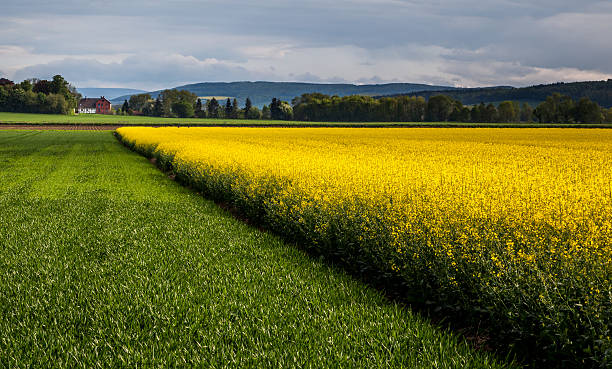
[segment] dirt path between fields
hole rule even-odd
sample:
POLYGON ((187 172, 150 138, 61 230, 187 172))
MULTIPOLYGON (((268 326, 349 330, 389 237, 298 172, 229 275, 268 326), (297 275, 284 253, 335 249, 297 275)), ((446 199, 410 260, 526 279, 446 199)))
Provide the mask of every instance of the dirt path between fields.
POLYGON ((65 125, 59 124, 39 125, 17 124, 14 125, 7 124, 0 124, 0 130, 98 130, 103 131, 114 130, 120 127, 122 127, 125 125, 86 125, 82 124, 74 125, 65 125))

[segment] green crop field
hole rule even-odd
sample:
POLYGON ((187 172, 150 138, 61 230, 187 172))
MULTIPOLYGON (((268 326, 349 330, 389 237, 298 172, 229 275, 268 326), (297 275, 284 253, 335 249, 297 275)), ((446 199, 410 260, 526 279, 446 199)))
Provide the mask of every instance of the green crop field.
POLYGON ((319 367, 494 368, 511 366, 486 353, 476 351, 459 339, 329 265, 276 238, 245 225, 199 195, 175 183, 146 160, 119 144, 109 132, 17 131, 0 131, 0 367, 220 367, 319 367))
POLYGON ((171 118, 136 116, 123 116, 92 114, 71 115, 49 114, 35 114, 0 112, 0 125, 47 125, 51 124, 74 125, 117 125, 128 126, 133 125, 154 126, 158 125, 163 126, 176 125, 187 126, 301 126, 324 127, 328 126, 341 127, 495 127, 549 127, 612 128, 612 124, 551 124, 529 123, 471 123, 449 122, 310 122, 266 120, 222 119, 178 118, 171 118))

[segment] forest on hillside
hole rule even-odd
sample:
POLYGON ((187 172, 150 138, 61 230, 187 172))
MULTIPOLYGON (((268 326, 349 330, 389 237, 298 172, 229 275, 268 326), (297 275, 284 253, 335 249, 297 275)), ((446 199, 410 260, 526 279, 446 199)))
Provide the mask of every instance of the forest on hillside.
POLYGON ((467 105, 471 105, 490 102, 495 103, 508 100, 521 102, 525 102, 535 105, 546 100, 546 98, 554 93, 557 93, 568 96, 575 100, 585 97, 599 104, 600 106, 608 108, 612 107, 612 80, 605 81, 593 81, 583 82, 546 84, 520 88, 506 87, 472 88, 450 90, 428 91, 421 91, 417 93, 386 95, 386 97, 394 97, 402 95, 415 96, 421 96, 427 98, 440 94, 444 94, 467 105))

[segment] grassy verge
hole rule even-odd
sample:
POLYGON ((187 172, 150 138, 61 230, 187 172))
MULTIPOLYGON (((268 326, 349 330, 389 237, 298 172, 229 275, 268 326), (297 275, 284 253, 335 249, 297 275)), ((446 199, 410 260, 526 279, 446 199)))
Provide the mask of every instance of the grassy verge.
POLYGON ((0 367, 116 367, 120 366, 287 367, 344 367, 487 368, 508 367, 487 354, 476 352, 464 343, 319 260, 313 260, 294 247, 235 220, 212 203, 171 181, 143 158, 126 150, 106 132, 0 131, 0 350, 0 367))
POLYGON ((252 126, 267 127, 271 126, 278 127, 463 127, 481 127, 504 128, 510 127, 521 128, 551 128, 555 127, 562 128, 612 128, 612 124, 550 124, 528 123, 472 123, 450 122, 311 122, 289 121, 261 120, 219 119, 177 118, 170 118, 135 116, 122 116, 87 114, 75 115, 33 114, 0 112, 0 125, 5 124, 47 125, 51 124, 98 125, 122 125, 129 126, 133 125, 156 126, 252 126))

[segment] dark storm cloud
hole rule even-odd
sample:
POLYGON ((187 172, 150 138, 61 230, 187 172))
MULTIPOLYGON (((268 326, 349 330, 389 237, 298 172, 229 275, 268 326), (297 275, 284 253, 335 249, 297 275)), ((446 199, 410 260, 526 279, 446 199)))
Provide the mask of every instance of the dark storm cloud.
POLYGON ((285 1, 106 1, 102 2, 9 0, 0 16, 4 28, 0 33, 0 69, 13 76, 49 72, 54 68, 73 74, 73 80, 79 82, 92 80, 85 67, 102 69, 110 75, 99 83, 129 83, 135 87, 151 84, 153 80, 161 84, 187 81, 257 79, 298 79, 308 81, 403 81, 475 85, 490 84, 525 84, 545 82, 546 78, 558 79, 603 78, 612 73, 612 42, 608 35, 612 34, 612 6, 609 1, 517 0, 374 0, 289 2, 285 1), (173 67, 165 73, 161 68, 173 67))

